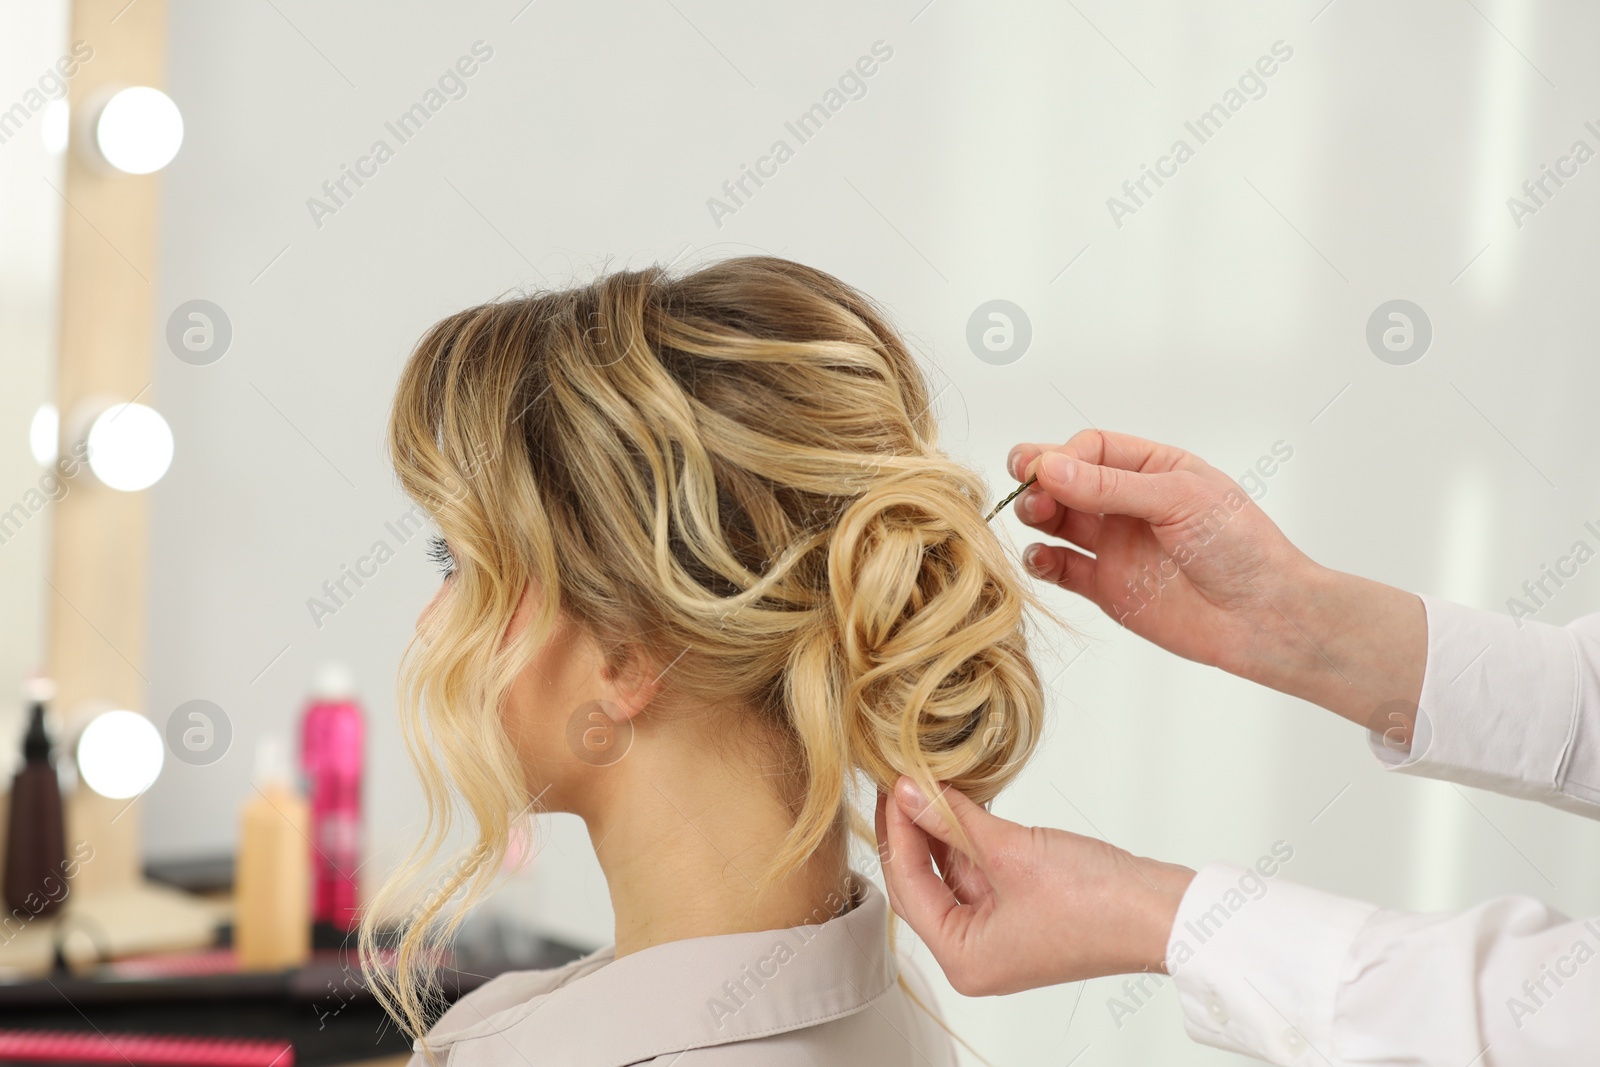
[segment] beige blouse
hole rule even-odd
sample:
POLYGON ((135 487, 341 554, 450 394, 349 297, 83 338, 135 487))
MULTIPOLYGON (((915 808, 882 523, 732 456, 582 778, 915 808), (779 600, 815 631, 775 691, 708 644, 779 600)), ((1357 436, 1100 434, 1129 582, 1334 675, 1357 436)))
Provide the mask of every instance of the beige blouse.
MULTIPOLYGON (((612 945, 552 970, 512 972, 498 976, 452 1005, 425 1039, 441 1067, 621 1067, 636 1064, 681 1067, 776 1067, 828 1065, 880 1067, 956 1067, 953 1042, 942 1026, 914 1003, 896 980, 901 975, 927 1009, 938 1012, 932 993, 914 966, 891 951, 886 897, 868 880, 855 874, 862 891, 858 906, 823 923, 768 931, 695 938, 661 944, 615 959, 612 945)), ((427 1067, 420 1040, 408 1067, 427 1067)))

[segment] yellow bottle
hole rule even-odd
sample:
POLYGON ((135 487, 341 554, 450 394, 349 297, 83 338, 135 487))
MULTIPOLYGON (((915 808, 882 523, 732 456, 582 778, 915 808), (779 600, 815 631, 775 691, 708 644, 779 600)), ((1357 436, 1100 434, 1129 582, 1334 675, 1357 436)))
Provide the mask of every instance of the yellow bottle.
POLYGON ((309 960, 311 947, 311 884, 308 804, 293 788, 281 738, 267 735, 258 742, 254 786, 242 812, 235 876, 234 946, 240 969, 254 971, 280 970, 300 966, 309 960))

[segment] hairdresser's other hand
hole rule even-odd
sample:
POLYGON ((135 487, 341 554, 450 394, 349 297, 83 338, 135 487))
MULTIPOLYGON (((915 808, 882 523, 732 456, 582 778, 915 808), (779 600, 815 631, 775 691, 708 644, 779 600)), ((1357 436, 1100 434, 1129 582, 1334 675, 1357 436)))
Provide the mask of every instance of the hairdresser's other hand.
POLYGON ((948 785, 943 792, 970 841, 970 851, 960 850, 957 836, 907 777, 901 777, 892 797, 879 794, 877 816, 879 850, 891 906, 924 941, 956 991, 969 996, 996 995, 1105 975, 1145 971, 1165 972, 1166 949, 1179 903, 1195 872, 1188 868, 1137 857, 1102 841, 1055 829, 1027 827, 994 816, 948 785))
POLYGON ((1119 433, 1086 429, 1061 446, 1019 444, 1009 455, 1009 469, 1020 481, 1037 472, 1038 481, 1016 501, 1015 513, 1026 525, 1096 554, 1090 557, 1058 544, 1029 545, 1022 558, 1032 574, 1091 600, 1122 625, 1167 650, 1311 701, 1364 725, 1388 729, 1395 706, 1415 707, 1420 694, 1427 645, 1425 610, 1414 594, 1320 566, 1298 550, 1231 477, 1183 449, 1119 433))
POLYGON ((1029 572, 1087 598, 1132 631, 1181 656, 1227 669, 1230 658, 1282 625, 1266 618, 1288 587, 1301 587, 1315 564, 1300 552, 1230 476, 1184 450, 1123 434, 1086 429, 1061 446, 1017 445, 1007 463, 1020 481, 1036 473, 1039 480, 1016 501, 1015 513, 1026 525, 1097 554, 1095 560, 1062 545, 1034 544, 1023 552, 1029 572))

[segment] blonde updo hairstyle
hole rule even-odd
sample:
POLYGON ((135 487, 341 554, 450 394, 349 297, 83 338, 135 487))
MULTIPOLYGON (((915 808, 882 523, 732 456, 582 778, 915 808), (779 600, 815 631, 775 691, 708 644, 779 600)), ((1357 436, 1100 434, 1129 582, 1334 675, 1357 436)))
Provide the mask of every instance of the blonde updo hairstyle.
POLYGON ((579 287, 492 302, 451 315, 428 330, 401 374, 388 440, 400 484, 436 521, 457 563, 451 586, 409 647, 401 683, 402 720, 431 814, 425 840, 363 916, 363 944, 379 943, 379 918, 412 901, 389 966, 362 955, 373 990, 415 1037, 427 1030, 427 961, 500 872, 515 819, 532 799, 499 713, 505 693, 563 612, 599 644, 609 663, 641 651, 667 671, 665 684, 717 703, 752 707, 782 740, 795 820, 763 885, 793 872, 844 824, 871 843, 875 835, 850 798, 859 781, 886 791, 908 774, 949 814, 935 783, 947 782, 984 804, 1013 780, 1040 738, 1044 693, 1026 648, 1025 615, 1043 607, 985 519, 987 489, 980 477, 940 452, 928 385, 909 350, 869 298, 827 273, 777 257, 729 258, 677 276, 660 267, 610 273, 579 287), (447 839, 454 791, 475 825, 476 839, 427 893, 415 884, 447 839), (503 639, 530 581, 541 588, 537 613, 513 643, 503 639))

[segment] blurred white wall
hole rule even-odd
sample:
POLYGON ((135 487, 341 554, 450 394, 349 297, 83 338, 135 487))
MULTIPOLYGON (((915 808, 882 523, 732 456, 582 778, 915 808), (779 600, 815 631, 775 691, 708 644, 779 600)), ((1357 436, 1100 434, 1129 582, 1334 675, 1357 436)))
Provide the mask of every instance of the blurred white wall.
POLYGON ((62 157, 47 148, 45 133, 49 101, 63 97, 67 88, 54 66, 69 50, 66 0, 0 5, 0 379, 0 425, 8 429, 0 439, 0 662, 0 773, 8 780, 21 754, 15 741, 26 724, 18 695, 24 677, 43 668, 45 612, 55 608, 44 580, 53 504, 72 489, 52 468, 37 464, 30 449, 29 426, 41 404, 55 402, 54 355, 58 314, 57 295, 60 256, 62 157))
MULTIPOLYGON (((401 546, 383 525, 408 509, 383 461, 382 430, 397 370, 420 332, 440 315, 520 286, 562 285, 611 267, 768 250, 830 270, 884 301, 930 367, 949 449, 1008 491, 1002 461, 1014 441, 1062 439, 1091 424, 1179 443, 1236 475, 1287 447, 1261 502, 1300 546, 1328 565, 1496 611, 1600 520, 1595 337, 1600 161, 1588 161, 1533 213, 1514 220, 1506 202, 1581 139, 1600 150, 1600 87, 1591 56, 1600 10, 1558 3, 1112 3, 828 2, 783 8, 707 0, 571 3, 212 4, 173 3, 170 90, 187 118, 187 144, 165 176, 158 319, 190 299, 215 301, 232 321, 232 347, 209 367, 161 355, 152 397, 178 437, 174 468, 154 492, 150 713, 158 720, 189 698, 216 700, 234 719, 234 751, 209 768, 173 764, 143 805, 148 851, 164 856, 229 847, 257 735, 291 730, 313 664, 334 656, 355 666, 370 712, 371 871, 383 868, 415 833, 421 810, 391 712, 396 658, 435 581, 417 538, 401 546), (1031 347, 1007 366, 982 362, 966 344, 968 316, 992 298, 1019 304, 1032 323, 1031 347), (1415 302, 1432 322, 1431 347, 1408 366, 1380 361, 1365 340, 1369 315, 1394 298, 1415 302), (493 52, 406 144, 385 129, 479 41, 493 52), (879 42, 893 54, 804 145, 787 128, 879 42), (319 628, 306 601, 381 539, 399 554, 319 628), (782 138, 795 154, 720 225, 706 203, 782 138), (1186 129, 1276 47, 1284 58, 1205 144, 1186 129), (1194 154, 1117 220, 1106 204, 1181 138, 1194 154), (306 206, 381 138, 395 151, 329 215, 306 206)), ((1136 852, 1183 862, 1252 861, 1281 839, 1295 849, 1284 876, 1399 908, 1456 909, 1494 894, 1531 893, 1572 914, 1600 914, 1600 827, 1547 809, 1380 771, 1358 730, 1324 712, 1159 652, 1063 596, 1061 606, 1091 639, 1082 657, 1066 640, 1045 667, 1054 695, 1049 743, 995 810, 1014 819, 1101 834, 1136 852)), ((1120 978, 984 1001, 956 997, 918 949, 954 1027, 994 1063, 1199 1064, 1239 1062, 1184 1038, 1170 982, 1120 1026, 1107 1007, 1120 978)), ((547 826, 545 850, 504 901, 553 930, 600 943, 611 937, 603 883, 579 828, 563 817, 547 826)), ((1600 563, 1571 579, 1536 617, 1558 623, 1600 607, 1600 563)))

